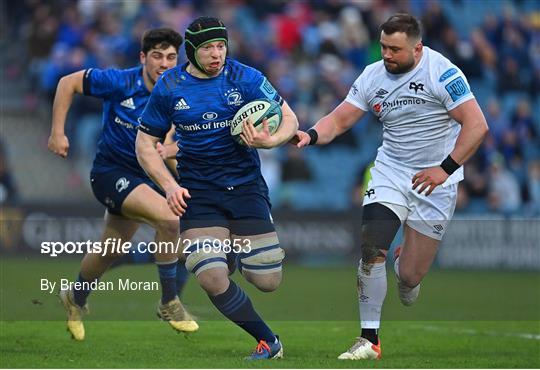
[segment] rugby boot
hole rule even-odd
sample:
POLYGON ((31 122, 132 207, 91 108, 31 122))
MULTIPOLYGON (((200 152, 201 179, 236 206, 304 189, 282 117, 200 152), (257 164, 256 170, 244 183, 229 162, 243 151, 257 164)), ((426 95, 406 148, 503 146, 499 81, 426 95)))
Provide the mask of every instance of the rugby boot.
POLYGON ((343 360, 361 360, 365 359, 370 360, 377 360, 381 359, 382 355, 381 343, 379 338, 377 345, 362 337, 358 337, 356 342, 345 352, 338 356, 338 359, 343 360))
POLYGON ((165 304, 161 304, 161 299, 158 303, 157 311, 157 315, 162 321, 167 321, 172 328, 179 332, 183 332, 188 333, 197 331, 199 327, 194 319, 184 307, 177 296, 173 300, 165 304))

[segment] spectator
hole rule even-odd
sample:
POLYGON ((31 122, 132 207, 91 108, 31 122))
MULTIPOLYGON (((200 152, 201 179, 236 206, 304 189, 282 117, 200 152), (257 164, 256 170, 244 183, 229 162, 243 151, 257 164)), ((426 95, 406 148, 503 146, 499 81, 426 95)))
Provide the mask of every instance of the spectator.
POLYGON ((488 194, 489 204, 492 211, 499 212, 507 215, 511 215, 515 213, 520 209, 522 201, 520 188, 518 182, 512 173, 505 168, 503 158, 497 155, 492 161, 489 170, 489 175, 490 177, 488 194))
POLYGON ((529 200, 527 206, 530 216, 540 216, 540 159, 535 160, 530 162, 528 166, 528 194, 529 200))
POLYGON ((311 181, 313 177, 308 165, 305 161, 303 157, 303 151, 296 150, 296 148, 290 145, 287 149, 287 156, 285 160, 282 165, 282 182, 299 181, 311 181))

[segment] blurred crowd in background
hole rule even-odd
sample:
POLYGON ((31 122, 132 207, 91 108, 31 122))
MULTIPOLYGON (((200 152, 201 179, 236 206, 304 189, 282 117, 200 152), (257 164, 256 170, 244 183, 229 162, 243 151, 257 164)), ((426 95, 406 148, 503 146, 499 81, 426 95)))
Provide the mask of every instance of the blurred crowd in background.
MULTIPOLYGON (((50 110, 57 82, 62 76, 84 68, 130 67, 139 64, 140 36, 147 28, 170 26, 182 34, 190 21, 201 14, 220 17, 229 28, 229 56, 263 71, 296 113, 302 129, 306 129, 331 110, 345 97, 352 83, 366 65, 380 59, 378 26, 396 11, 407 11, 420 18, 424 27, 424 44, 442 53, 464 71, 491 127, 489 135, 478 152, 465 166, 466 179, 460 186, 456 212, 474 214, 493 213, 530 216, 540 216, 540 7, 536 0, 504 1, 447 0, 443 1, 314 0, 310 1, 255 0, 189 1, 176 0, 128 1, 96 0, 22 0, 5 3, 6 9, 0 16, 3 51, 1 61, 5 86, 1 95, 3 107, 37 113, 43 126, 50 126, 50 110)), ((290 145, 271 151, 261 151, 264 174, 271 189, 274 204, 277 208, 341 210, 360 206, 365 186, 365 168, 374 160, 381 135, 380 123, 370 116, 328 147, 309 148, 300 152, 290 145)), ((85 184, 101 126, 101 101, 91 98, 76 99, 69 118, 67 132, 71 142, 70 164, 72 171, 66 181, 66 187, 85 184)), ((2 201, 17 191, 2 149, 0 153, 0 176, 2 201)), ((17 167, 9 157, 15 180, 17 167)), ((182 49, 180 62, 187 60, 182 49)))

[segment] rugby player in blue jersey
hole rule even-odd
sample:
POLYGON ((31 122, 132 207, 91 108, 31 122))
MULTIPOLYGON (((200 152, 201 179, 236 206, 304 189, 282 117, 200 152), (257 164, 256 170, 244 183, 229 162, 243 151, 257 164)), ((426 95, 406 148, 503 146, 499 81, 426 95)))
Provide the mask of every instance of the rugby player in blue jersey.
MULTIPOLYGON (((142 37, 140 57, 141 66, 125 70, 109 69, 86 69, 63 77, 58 84, 52 112, 52 127, 48 145, 50 151, 64 158, 68 155, 69 142, 64 133, 66 116, 75 94, 83 94, 103 99, 103 127, 90 177, 93 193, 100 202, 107 207, 105 214, 105 227, 102 237, 102 243, 111 238, 125 242, 131 239, 142 221, 156 229, 155 242, 177 242, 179 236, 178 217, 169 208, 166 200, 138 163, 135 152, 135 142, 140 116, 148 100, 156 82, 164 72, 177 65, 178 51, 183 39, 176 31, 166 28, 148 30, 142 37)), ((87 298, 91 290, 90 283, 97 281, 115 260, 122 255, 115 252, 105 254, 89 253, 83 258, 75 289, 60 292, 60 297, 66 309, 68 318, 67 327, 75 340, 83 340, 85 336, 82 316, 87 310, 87 298)), ((198 325, 184 309, 177 295, 176 282, 178 251, 164 249, 155 254, 163 294, 158 305, 158 315, 176 330, 186 332, 197 331, 198 325)))
POLYGON ((255 351, 247 358, 256 360, 282 357, 283 349, 279 339, 258 315, 246 293, 228 277, 235 265, 246 280, 265 292, 274 291, 281 283, 283 254, 271 217, 267 186, 261 174, 259 157, 256 148, 272 148, 288 142, 297 131, 298 122, 294 113, 261 72, 226 57, 228 44, 227 29, 217 18, 201 17, 191 23, 185 33, 185 49, 189 62, 167 71, 157 83, 142 116, 136 146, 138 160, 151 178, 164 189, 170 209, 181 218, 180 228, 186 254, 186 267, 197 276, 197 280, 217 309, 226 317, 254 337, 258 344, 255 351), (281 104, 283 115, 282 123, 275 135, 270 135, 266 122, 261 131, 256 131, 251 123, 245 122, 243 138, 248 145, 238 144, 230 134, 230 124, 236 112, 246 103, 261 98, 271 99, 281 104), (156 148, 158 141, 166 135, 172 121, 179 136, 178 167, 179 183, 167 170, 156 148))

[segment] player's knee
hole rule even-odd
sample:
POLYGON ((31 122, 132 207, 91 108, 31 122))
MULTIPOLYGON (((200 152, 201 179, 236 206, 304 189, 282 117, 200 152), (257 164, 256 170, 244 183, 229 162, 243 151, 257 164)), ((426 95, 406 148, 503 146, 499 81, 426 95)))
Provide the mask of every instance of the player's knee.
POLYGON ((209 295, 214 296, 221 294, 226 291, 229 285, 228 270, 221 268, 212 268, 201 272, 197 275, 197 279, 200 285, 209 295))
POLYGON ((276 235, 268 238, 253 241, 250 252, 240 253, 238 259, 238 267, 242 274, 249 273, 259 275, 268 275, 276 273, 281 273, 282 267, 282 262, 285 256, 284 250, 279 246, 279 242, 276 235))
POLYGON ((279 280, 265 280, 256 284, 255 285, 260 291, 265 292, 272 292, 276 290, 277 290, 280 285, 281 281, 279 280))
POLYGON ((157 220, 159 221, 155 221, 153 227, 161 234, 171 238, 175 238, 179 236, 179 224, 178 220, 157 220))
POLYGON ((371 265, 378 262, 385 262, 387 250, 381 249, 375 244, 369 241, 364 241, 361 246, 361 256, 363 263, 371 265))
POLYGON ((386 253, 390 246, 401 224, 399 217, 390 208, 378 203, 373 203, 365 206, 363 210, 362 225, 362 244, 361 248, 362 260, 366 263, 371 264, 380 260, 384 261, 386 253))
POLYGON ((280 285, 282 280, 282 276, 281 272, 277 272, 270 274, 257 274, 244 271, 244 275, 247 281, 251 283, 261 291, 266 292, 272 292, 276 290, 280 285))

